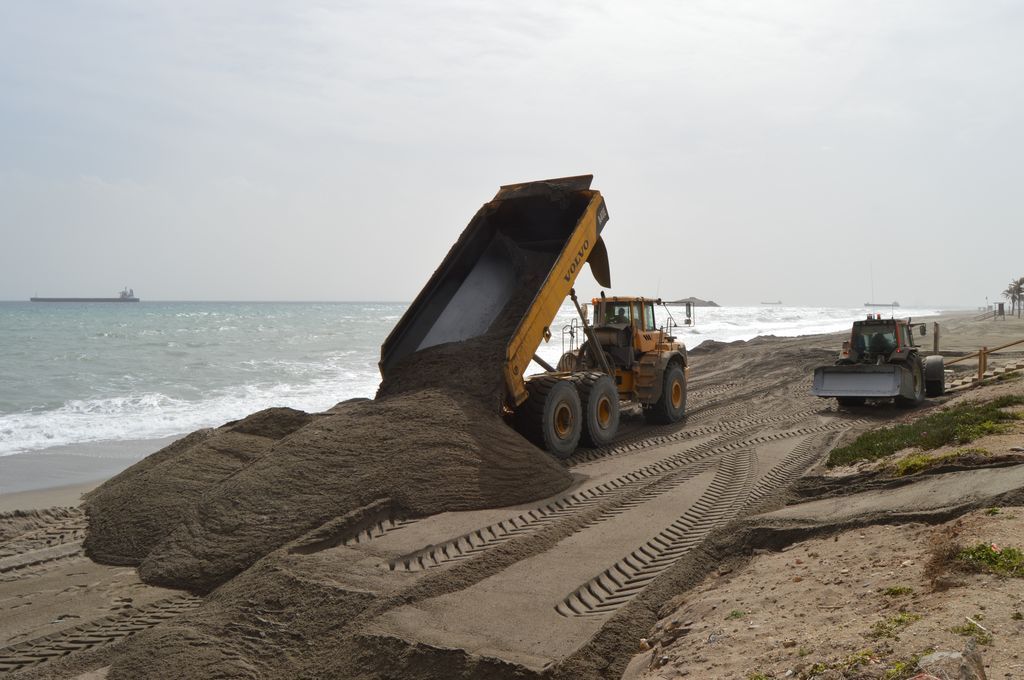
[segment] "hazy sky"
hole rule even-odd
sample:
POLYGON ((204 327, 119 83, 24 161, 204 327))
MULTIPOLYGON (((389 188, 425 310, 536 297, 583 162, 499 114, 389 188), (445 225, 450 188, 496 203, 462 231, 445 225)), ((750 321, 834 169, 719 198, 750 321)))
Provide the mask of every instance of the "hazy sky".
MULTIPOLYGON (((616 293, 708 297, 729 305, 771 300, 810 305, 857 305, 874 296, 907 304, 979 306, 1024 272, 1024 139, 1024 3, 994 1, 673 0, 664 2, 534 1, 309 2, 92 1, 0 3, 0 300, 43 295, 111 295, 127 284, 144 299, 412 300, 475 211, 505 183, 592 172, 612 216, 605 232, 616 293)), ((598 290, 587 275, 578 286, 586 298, 598 290)))

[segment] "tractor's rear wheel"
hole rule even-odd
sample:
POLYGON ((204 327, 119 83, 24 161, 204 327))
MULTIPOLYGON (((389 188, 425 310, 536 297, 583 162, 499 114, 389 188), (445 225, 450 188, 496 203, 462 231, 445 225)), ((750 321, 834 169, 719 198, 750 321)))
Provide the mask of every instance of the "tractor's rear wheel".
POLYGON ((663 386, 661 395, 657 402, 643 412, 647 422, 655 424, 669 424, 677 422, 685 416, 686 400, 686 382, 684 369, 679 363, 673 362, 667 366, 663 375, 663 386))
POLYGON ((581 376, 577 382, 581 402, 583 418, 583 428, 581 438, 584 445, 594 448, 609 445, 616 437, 620 415, 618 390, 611 376, 601 373, 586 373, 581 376))
POLYGON ((582 431, 582 409, 579 395, 574 382, 551 377, 540 377, 527 382, 529 397, 518 409, 516 415, 517 429, 532 442, 561 459, 569 458, 576 449, 579 443, 582 431))
POLYGON ((925 381, 925 389, 927 397, 932 397, 943 396, 945 389, 945 377, 944 360, 942 356, 936 355, 926 357, 924 369, 925 381))
POLYGON ((924 373, 923 366, 920 357, 916 356, 912 356, 904 365, 913 375, 913 397, 895 396, 895 403, 899 406, 907 408, 918 406, 924 401, 925 396, 924 373))

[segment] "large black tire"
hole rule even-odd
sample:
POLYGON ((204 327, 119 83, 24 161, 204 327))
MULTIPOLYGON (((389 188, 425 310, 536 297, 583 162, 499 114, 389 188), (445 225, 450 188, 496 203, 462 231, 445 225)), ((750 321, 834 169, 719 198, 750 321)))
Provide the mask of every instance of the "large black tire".
POLYGON ((620 414, 618 390, 612 376, 600 373, 585 373, 578 379, 577 385, 582 407, 583 425, 581 440, 585 446, 596 448, 610 444, 616 436, 619 424, 620 414))
POLYGON ((847 407, 856 406, 863 406, 867 398, 863 397, 855 397, 837 397, 837 401, 839 406, 847 407))
POLYGON ((659 424, 671 424, 680 420, 685 416, 686 400, 686 382, 684 369, 677 361, 668 365, 663 375, 663 388, 659 400, 649 408, 644 410, 644 416, 648 423, 659 424))
POLYGON ((582 431, 582 410, 579 395, 574 382, 553 377, 540 377, 527 382, 529 397, 517 410, 515 419, 517 428, 521 433, 537 445, 561 459, 569 458, 576 449, 579 443, 582 431))
POLYGON ((914 397, 895 396, 895 402, 898 406, 906 408, 915 407, 923 403, 925 397, 924 372, 922 362, 919 356, 913 356, 903 365, 912 372, 914 379, 914 397))
POLYGON ((945 389, 945 377, 944 360, 942 356, 936 355, 926 357, 924 366, 925 384, 925 389, 927 397, 934 397, 943 396, 945 389))

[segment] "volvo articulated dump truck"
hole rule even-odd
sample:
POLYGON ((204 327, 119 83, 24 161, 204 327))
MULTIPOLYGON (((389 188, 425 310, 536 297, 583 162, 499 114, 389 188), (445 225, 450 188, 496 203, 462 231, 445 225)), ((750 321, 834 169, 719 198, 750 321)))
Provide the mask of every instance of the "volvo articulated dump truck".
POLYGON ((635 401, 658 422, 673 422, 683 417, 685 409, 687 360, 685 348, 662 329, 653 328, 638 305, 635 318, 606 329, 592 327, 581 312, 589 353, 580 370, 557 370, 536 358, 537 347, 553 334, 550 326, 568 295, 575 299, 574 284, 585 263, 601 287, 610 287, 609 263, 601 232, 610 218, 601 193, 590 188, 592 176, 586 175, 503 186, 491 201, 482 206, 382 346, 380 368, 385 380, 394 366, 420 352, 439 345, 496 336, 505 347, 501 370, 505 389, 503 409, 511 425, 540 446, 560 457, 570 456, 580 441, 596 447, 612 441, 618 428, 620 401, 635 401), (549 370, 527 377, 526 372, 534 359, 549 370), (646 338, 643 346, 631 344, 636 332, 646 338))

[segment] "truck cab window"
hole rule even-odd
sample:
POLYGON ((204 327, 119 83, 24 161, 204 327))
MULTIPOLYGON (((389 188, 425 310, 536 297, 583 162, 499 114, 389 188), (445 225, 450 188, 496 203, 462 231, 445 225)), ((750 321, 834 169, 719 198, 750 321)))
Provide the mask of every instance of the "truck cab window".
POLYGON ((644 322, 643 329, 646 331, 653 331, 657 330, 654 308, 654 303, 646 303, 644 307, 644 322))

